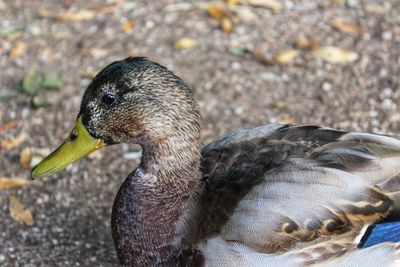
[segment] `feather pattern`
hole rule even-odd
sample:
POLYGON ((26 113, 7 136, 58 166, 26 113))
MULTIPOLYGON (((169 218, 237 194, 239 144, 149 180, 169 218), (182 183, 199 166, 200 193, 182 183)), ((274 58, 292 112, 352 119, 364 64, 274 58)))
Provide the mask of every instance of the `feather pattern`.
POLYGON ((359 248, 363 248, 370 247, 377 244, 385 242, 400 242, 400 222, 392 222, 390 223, 374 224, 369 227, 358 245, 359 248))
MULTIPOLYGON (((258 261, 271 263, 276 260, 281 263, 307 265, 326 263, 339 258, 345 263, 350 261, 350 255, 360 253, 355 240, 365 225, 372 224, 388 216, 394 210, 394 201, 378 184, 384 182, 397 175, 400 170, 400 141, 386 136, 347 132, 307 125, 268 125, 262 127, 237 132, 216 140, 203 149, 202 172, 206 185, 202 194, 202 206, 200 230, 200 249, 211 266, 222 266, 226 265, 251 266, 258 261), (230 259, 222 260, 222 255, 229 255, 230 259)), ((383 251, 397 253, 398 249, 388 245, 391 248, 383 251)))

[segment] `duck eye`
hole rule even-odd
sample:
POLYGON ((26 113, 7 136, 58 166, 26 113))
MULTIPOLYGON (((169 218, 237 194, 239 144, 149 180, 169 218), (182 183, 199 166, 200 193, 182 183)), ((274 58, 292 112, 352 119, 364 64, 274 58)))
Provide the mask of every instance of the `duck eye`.
POLYGON ((102 102, 108 105, 113 103, 115 99, 114 95, 110 93, 106 93, 105 96, 104 94, 101 100, 102 102))

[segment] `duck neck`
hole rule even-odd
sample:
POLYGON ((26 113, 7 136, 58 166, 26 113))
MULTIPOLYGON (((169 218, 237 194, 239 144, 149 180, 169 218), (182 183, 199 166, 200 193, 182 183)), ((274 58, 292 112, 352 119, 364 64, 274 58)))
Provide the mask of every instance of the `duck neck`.
POLYGON ((141 164, 123 183, 115 199, 112 217, 112 228, 114 241, 120 262, 124 266, 160 266, 176 265, 182 258, 179 253, 189 244, 188 238, 196 216, 201 176, 199 167, 200 161, 200 134, 175 136, 154 142, 148 142, 143 147, 143 155, 141 164))

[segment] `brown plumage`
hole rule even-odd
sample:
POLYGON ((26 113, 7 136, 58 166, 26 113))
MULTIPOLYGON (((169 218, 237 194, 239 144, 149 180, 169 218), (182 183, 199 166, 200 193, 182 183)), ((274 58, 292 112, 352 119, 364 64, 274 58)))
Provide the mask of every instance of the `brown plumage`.
POLYGON ((380 266, 398 261, 398 246, 388 243, 366 249, 357 249, 357 238, 367 226, 393 214, 398 201, 389 195, 384 183, 400 172, 400 141, 390 137, 341 131, 308 125, 269 125, 229 134, 202 148, 200 140, 200 116, 198 106, 188 85, 165 68, 145 58, 130 58, 110 64, 98 74, 84 94, 79 115, 91 136, 104 140, 107 144, 138 143, 144 149, 141 163, 125 180, 116 197, 112 214, 112 232, 119 260, 123 266, 299 266, 316 264, 353 265, 369 260, 370 266, 380 266))

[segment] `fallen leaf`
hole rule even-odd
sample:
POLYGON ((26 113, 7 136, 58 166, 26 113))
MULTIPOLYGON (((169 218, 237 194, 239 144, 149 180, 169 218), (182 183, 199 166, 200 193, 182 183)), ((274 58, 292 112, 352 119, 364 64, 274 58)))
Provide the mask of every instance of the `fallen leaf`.
POLYGON ((100 71, 84 71, 80 73, 80 76, 83 78, 89 79, 93 79, 99 72, 100 71))
POLYGON ((61 89, 64 85, 63 81, 62 81, 54 76, 46 74, 43 79, 41 86, 45 89, 48 90, 57 90, 61 89))
POLYGON ((27 180, 24 178, 14 178, 0 177, 0 189, 10 189, 22 187, 28 184, 28 180, 27 180))
POLYGON ((251 52, 248 49, 240 47, 231 47, 229 50, 230 53, 236 56, 243 56, 251 52))
POLYGON ((19 120, 13 120, 9 121, 1 125, 0 126, 0 133, 16 127, 21 121, 19 120))
POLYGON ((35 96, 42 91, 49 90, 57 90, 61 89, 64 85, 64 84, 61 80, 56 77, 52 75, 47 74, 43 75, 39 75, 36 71, 36 67, 31 67, 29 71, 22 81, 22 86, 18 89, 22 90, 23 93, 31 96, 35 96))
POLYGON ((10 40, 14 40, 21 37, 23 33, 20 29, 13 27, 7 27, 3 28, 0 28, 0 38, 4 38, 10 40))
POLYGON ((0 38, 4 38, 8 36, 10 34, 18 30, 16 29, 18 28, 12 27, 3 27, 5 28, 0 28, 0 38))
POLYGON ((15 220, 19 222, 25 223, 27 225, 32 226, 34 223, 33 217, 31 211, 22 204, 19 199, 13 196, 9 196, 9 208, 11 217, 15 220))
POLYGON ((86 9, 82 9, 74 12, 70 10, 62 12, 56 13, 53 12, 45 9, 39 9, 38 14, 42 17, 55 19, 66 22, 70 22, 85 21, 93 19, 96 13, 94 11, 86 9))
POLYGON ((234 10, 236 14, 240 21, 242 21, 246 23, 255 20, 256 16, 251 10, 250 8, 243 6, 239 6, 241 7, 236 7, 234 10))
POLYGON ((132 21, 128 20, 129 21, 125 21, 122 26, 125 32, 128 32, 132 30, 135 26, 135 25, 132 21))
POLYGON ((95 17, 95 12, 88 10, 83 9, 76 12, 69 12, 61 13, 58 15, 58 19, 62 21, 69 21, 73 22, 78 21, 83 21, 90 20, 95 17))
POLYGON ((104 151, 102 150, 97 150, 93 152, 88 155, 89 160, 90 159, 94 159, 98 160, 102 159, 103 155, 104 155, 104 151))
POLYGON ((305 49, 315 50, 320 48, 321 47, 319 42, 316 42, 318 41, 308 39, 306 36, 302 35, 301 35, 297 38, 296 43, 296 45, 298 48, 305 49))
POLYGON ((24 148, 20 155, 20 164, 23 169, 30 169, 31 156, 31 152, 29 148, 24 148))
POLYGON ((237 5, 241 4, 242 0, 226 0, 226 2, 230 5, 237 5))
POLYGON ((100 5, 91 7, 91 9, 98 13, 106 14, 108 13, 112 13, 116 11, 120 8, 124 1, 118 0, 117 2, 116 0, 114 4, 106 5, 100 5))
POLYGON ((9 91, 1 90, 0 93, 0 101, 6 101, 12 98, 17 96, 18 94, 14 91, 9 91))
POLYGON ((40 85, 42 81, 40 76, 36 73, 36 69, 35 67, 31 67, 29 70, 28 74, 25 76, 22 82, 22 91, 27 94, 29 95, 33 95, 37 93, 40 89, 40 85))
POLYGON ((303 35, 299 35, 296 41, 297 48, 298 47, 303 49, 307 49, 309 48, 311 43, 309 39, 305 36, 303 35))
POLYGON ((13 60, 20 57, 25 53, 27 49, 27 45, 21 40, 20 40, 18 41, 17 41, 13 48, 12 48, 9 53, 9 57, 12 61, 13 60))
POLYGON ((364 10, 368 13, 373 14, 381 14, 385 13, 385 7, 377 4, 367 4, 364 6, 364 10))
POLYGON ((207 7, 207 11, 210 16, 218 20, 220 20, 226 16, 224 7, 221 5, 214 4, 216 5, 211 5, 207 7))
POLYGON ((331 0, 331 3, 334 5, 339 5, 343 4, 344 0, 331 0))
POLYGON ((255 60, 264 65, 269 66, 277 63, 274 61, 276 60, 272 60, 266 57, 262 51, 256 50, 247 50, 246 52, 250 54, 254 60, 255 60))
POLYGON ((290 64, 300 53, 300 51, 299 50, 291 49, 287 49, 289 50, 284 50, 279 52, 276 58, 277 62, 281 64, 290 64))
MULTIPOLYGON (((136 9, 138 4, 139 3, 133 2, 127 2, 125 1, 126 2, 122 3, 122 6, 121 7, 122 11, 126 12, 130 12, 136 9)), ((190 5, 190 7, 193 6, 189 3, 184 3, 182 4, 190 5)), ((125 0, 123 0, 121 0, 123 1, 125 0)))
POLYGON ((97 59, 100 58, 102 58, 106 56, 109 52, 109 50, 100 48, 91 48, 89 51, 90 55, 97 59))
POLYGON ((275 13, 279 13, 282 11, 283 7, 283 3, 279 1, 275 0, 248 0, 243 2, 247 2, 248 5, 256 7, 266 8, 271 10, 275 13))
MULTIPOLYGON (((193 4, 189 2, 183 2, 181 3, 174 3, 166 5, 164 9, 165 12, 176 12, 189 11, 196 7, 200 9, 204 9, 202 8, 202 4, 206 4, 204 2, 202 3, 193 4)), ((126 11, 125 9, 126 9, 125 7, 128 3, 127 3, 123 6, 123 10, 126 11)), ((133 10, 134 8, 128 6, 129 9, 133 10)), ((136 4, 134 3, 130 3, 128 4, 136 4)))
POLYGON ((354 35, 358 35, 363 32, 363 28, 357 25, 345 23, 339 20, 334 20, 330 22, 331 26, 340 31, 349 34, 354 35))
POLYGON ((224 17, 221 21, 221 26, 222 28, 225 33, 231 33, 233 30, 233 23, 231 19, 227 17, 224 17))
POLYGON ((279 123, 282 124, 293 124, 295 121, 296 120, 292 117, 290 116, 286 116, 280 120, 279 123))
POLYGON ((55 104, 56 102, 54 98, 49 97, 45 95, 36 95, 32 97, 31 96, 30 103, 33 108, 47 108, 55 104))
POLYGON ((312 53, 314 57, 319 58, 330 63, 347 63, 355 61, 358 58, 358 54, 355 52, 340 48, 332 46, 327 46, 313 51, 312 53))
POLYGON ((19 146, 24 142, 25 142, 28 137, 27 133, 23 132, 18 136, 14 138, 10 138, 6 139, 1 142, 1 149, 7 151, 11 150, 19 146))
POLYGON ((185 37, 176 41, 174 45, 175 49, 181 49, 195 47, 197 45, 197 41, 194 39, 186 37, 185 37))

